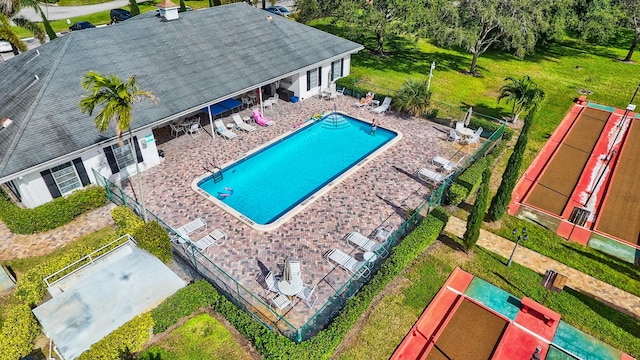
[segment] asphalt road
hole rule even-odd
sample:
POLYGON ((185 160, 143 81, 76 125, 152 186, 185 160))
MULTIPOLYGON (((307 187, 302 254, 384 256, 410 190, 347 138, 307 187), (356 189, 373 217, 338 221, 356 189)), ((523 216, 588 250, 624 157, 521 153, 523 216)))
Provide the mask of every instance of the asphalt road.
MULTIPOLYGON (((123 7, 129 4, 128 0, 114 0, 109 2, 94 5, 74 6, 69 7, 53 5, 41 5, 47 19, 52 20, 62 20, 103 11, 123 7)), ((40 15, 30 8, 25 8, 21 10, 20 14, 32 21, 38 22, 42 22, 40 15)), ((294 0, 286 0, 282 1, 277 1, 276 4, 278 5, 287 7, 291 9, 294 4, 294 0)), ((144 2, 149 0, 137 0, 137 2, 144 2)), ((269 6, 269 2, 267 0, 267 6, 269 6)), ((261 1, 258 5, 261 6, 261 1)))

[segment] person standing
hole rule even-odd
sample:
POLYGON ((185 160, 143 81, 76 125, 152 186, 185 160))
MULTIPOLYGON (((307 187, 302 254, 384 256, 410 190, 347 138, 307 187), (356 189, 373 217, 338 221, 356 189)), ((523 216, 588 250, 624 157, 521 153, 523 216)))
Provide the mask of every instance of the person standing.
POLYGON ((379 123, 376 119, 372 119, 370 135, 371 135, 375 136, 375 132, 376 132, 378 125, 379 127, 379 123))

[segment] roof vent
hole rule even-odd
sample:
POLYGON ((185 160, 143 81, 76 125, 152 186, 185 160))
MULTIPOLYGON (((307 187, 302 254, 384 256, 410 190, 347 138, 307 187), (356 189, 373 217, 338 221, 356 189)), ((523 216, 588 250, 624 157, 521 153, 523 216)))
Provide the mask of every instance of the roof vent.
POLYGON ((13 122, 14 121, 7 117, 4 117, 0 122, 0 130, 2 130, 10 126, 13 122))
POLYGON ((170 0, 163 0, 158 6, 159 10, 159 14, 164 20, 169 21, 179 19, 179 15, 178 12, 179 6, 174 3, 170 0))

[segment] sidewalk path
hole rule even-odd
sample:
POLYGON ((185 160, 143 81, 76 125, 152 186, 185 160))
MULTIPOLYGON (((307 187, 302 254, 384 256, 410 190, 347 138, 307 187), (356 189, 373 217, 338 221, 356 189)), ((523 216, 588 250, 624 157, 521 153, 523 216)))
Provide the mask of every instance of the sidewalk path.
MULTIPOLYGON (((513 261, 518 263, 541 274, 545 273, 548 268, 568 277, 566 285, 573 289, 598 300, 622 312, 640 320, 640 298, 576 270, 524 247, 520 246, 514 256, 513 261)), ((497 235, 481 229, 478 245, 508 259, 514 247, 514 243, 497 235)), ((451 216, 444 230, 461 238, 466 230, 466 222, 458 218, 451 216)))
POLYGON ((42 233, 38 233, 30 235, 24 235, 14 234, 10 232, 6 225, 0 222, 0 256, 0 260, 20 259, 37 256, 45 255, 83 236, 107 226, 113 226, 114 223, 111 217, 111 210, 116 206, 110 202, 109 204, 98 209, 93 210, 79 216, 68 224, 58 228, 42 233))

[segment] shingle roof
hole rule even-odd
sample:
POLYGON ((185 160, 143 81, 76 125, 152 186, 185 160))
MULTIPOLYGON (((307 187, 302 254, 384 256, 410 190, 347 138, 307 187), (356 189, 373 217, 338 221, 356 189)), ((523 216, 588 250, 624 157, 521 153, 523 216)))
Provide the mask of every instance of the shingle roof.
POLYGON ((0 118, 7 116, 15 122, 9 127, 0 131, 0 183, 7 181, 26 170, 37 170, 39 165, 60 157, 85 150, 115 137, 113 129, 102 135, 93 126, 93 117, 80 111, 78 104, 85 93, 81 85, 82 76, 89 70, 126 77, 135 74, 142 89, 152 91, 158 98, 158 105, 145 101, 134 105, 133 130, 145 127, 189 110, 196 110, 210 103, 330 59, 361 51, 361 45, 278 16, 273 16, 271 21, 266 20, 267 13, 242 2, 203 10, 181 13, 179 20, 164 21, 156 17, 141 18, 111 26, 74 32, 0 64, 0 118))

